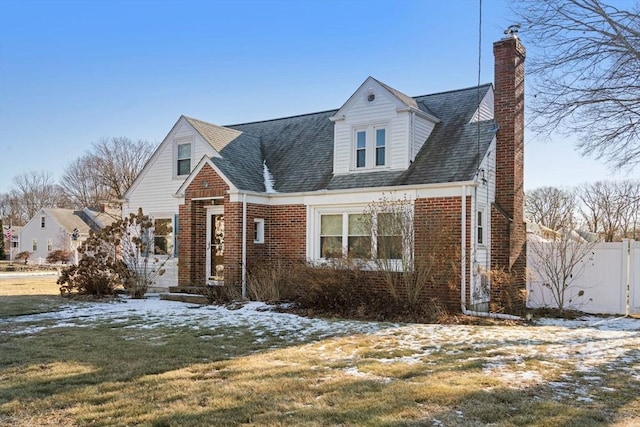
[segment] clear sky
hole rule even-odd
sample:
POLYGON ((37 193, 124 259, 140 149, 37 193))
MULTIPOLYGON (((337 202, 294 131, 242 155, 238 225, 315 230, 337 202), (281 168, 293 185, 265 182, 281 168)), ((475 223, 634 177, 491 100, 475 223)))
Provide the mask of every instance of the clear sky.
MULTIPOLYGON (((369 75, 411 96, 475 86, 478 78, 479 0, 331 1, 150 1, 86 0, 67 1, 0 0, 0 193, 10 190, 12 177, 27 171, 48 171, 59 178, 66 164, 89 149, 91 143, 103 137, 122 136, 160 143, 182 114, 220 125, 267 119, 339 108, 369 75)), ((525 158, 525 189, 546 185, 569 186, 588 181, 628 177, 609 174, 602 162, 578 157, 569 141, 558 139, 546 143, 527 135, 525 158)), ((493 81, 492 44, 513 21, 506 0, 482 0, 481 83, 493 81)))

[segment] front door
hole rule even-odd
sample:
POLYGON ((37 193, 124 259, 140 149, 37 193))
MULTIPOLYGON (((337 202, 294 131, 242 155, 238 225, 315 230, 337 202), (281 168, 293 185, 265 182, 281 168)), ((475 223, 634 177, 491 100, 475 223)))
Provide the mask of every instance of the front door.
POLYGON ((224 279, 224 214, 222 209, 212 209, 207 211, 207 230, 206 275, 206 283, 210 285, 220 284, 224 279))

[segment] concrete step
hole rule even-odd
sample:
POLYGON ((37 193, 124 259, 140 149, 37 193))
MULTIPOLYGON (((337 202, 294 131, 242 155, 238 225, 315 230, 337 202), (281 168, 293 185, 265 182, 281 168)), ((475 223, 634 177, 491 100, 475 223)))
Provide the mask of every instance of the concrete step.
POLYGON ((161 294, 160 297, 161 300, 176 301, 195 304, 209 304, 207 298, 201 295, 190 294, 186 293, 171 293, 169 294, 161 294))
POLYGON ((190 294, 197 295, 201 295, 207 292, 207 286, 169 286, 169 292, 172 293, 190 294))

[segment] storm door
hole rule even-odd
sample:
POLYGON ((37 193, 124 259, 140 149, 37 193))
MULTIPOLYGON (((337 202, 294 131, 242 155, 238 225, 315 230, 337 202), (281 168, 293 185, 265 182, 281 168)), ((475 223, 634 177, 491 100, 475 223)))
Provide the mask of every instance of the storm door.
POLYGON ((207 239, 206 262, 206 282, 211 285, 218 284, 224 280, 224 215, 222 206, 207 210, 207 239))

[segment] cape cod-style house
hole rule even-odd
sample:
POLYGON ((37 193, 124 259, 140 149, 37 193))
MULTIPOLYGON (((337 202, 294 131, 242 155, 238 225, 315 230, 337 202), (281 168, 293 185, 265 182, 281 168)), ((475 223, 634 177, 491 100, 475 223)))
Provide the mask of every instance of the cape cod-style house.
MULTIPOLYGON (((183 116, 179 118, 124 197, 123 215, 141 208, 158 223, 170 224, 173 232, 153 237, 157 255, 174 255, 157 287, 220 284, 239 287, 245 284, 247 268, 263 257, 318 261, 341 252, 345 256, 352 255, 350 241, 363 233, 349 220, 364 213, 368 205, 385 197, 407 198, 411 202, 416 223, 437 211, 448 223, 460 250, 459 281, 454 289, 444 283, 437 292, 440 299, 450 306, 482 310, 493 295, 481 289, 481 269, 501 268, 523 273, 525 266, 525 231, 523 211, 524 48, 515 33, 494 43, 495 83, 415 97, 409 96, 369 76, 339 109, 257 122, 220 126, 183 116)), ((429 248, 429 231, 415 227, 415 259, 429 248)), ((516 286, 524 288, 524 275, 516 286)))

